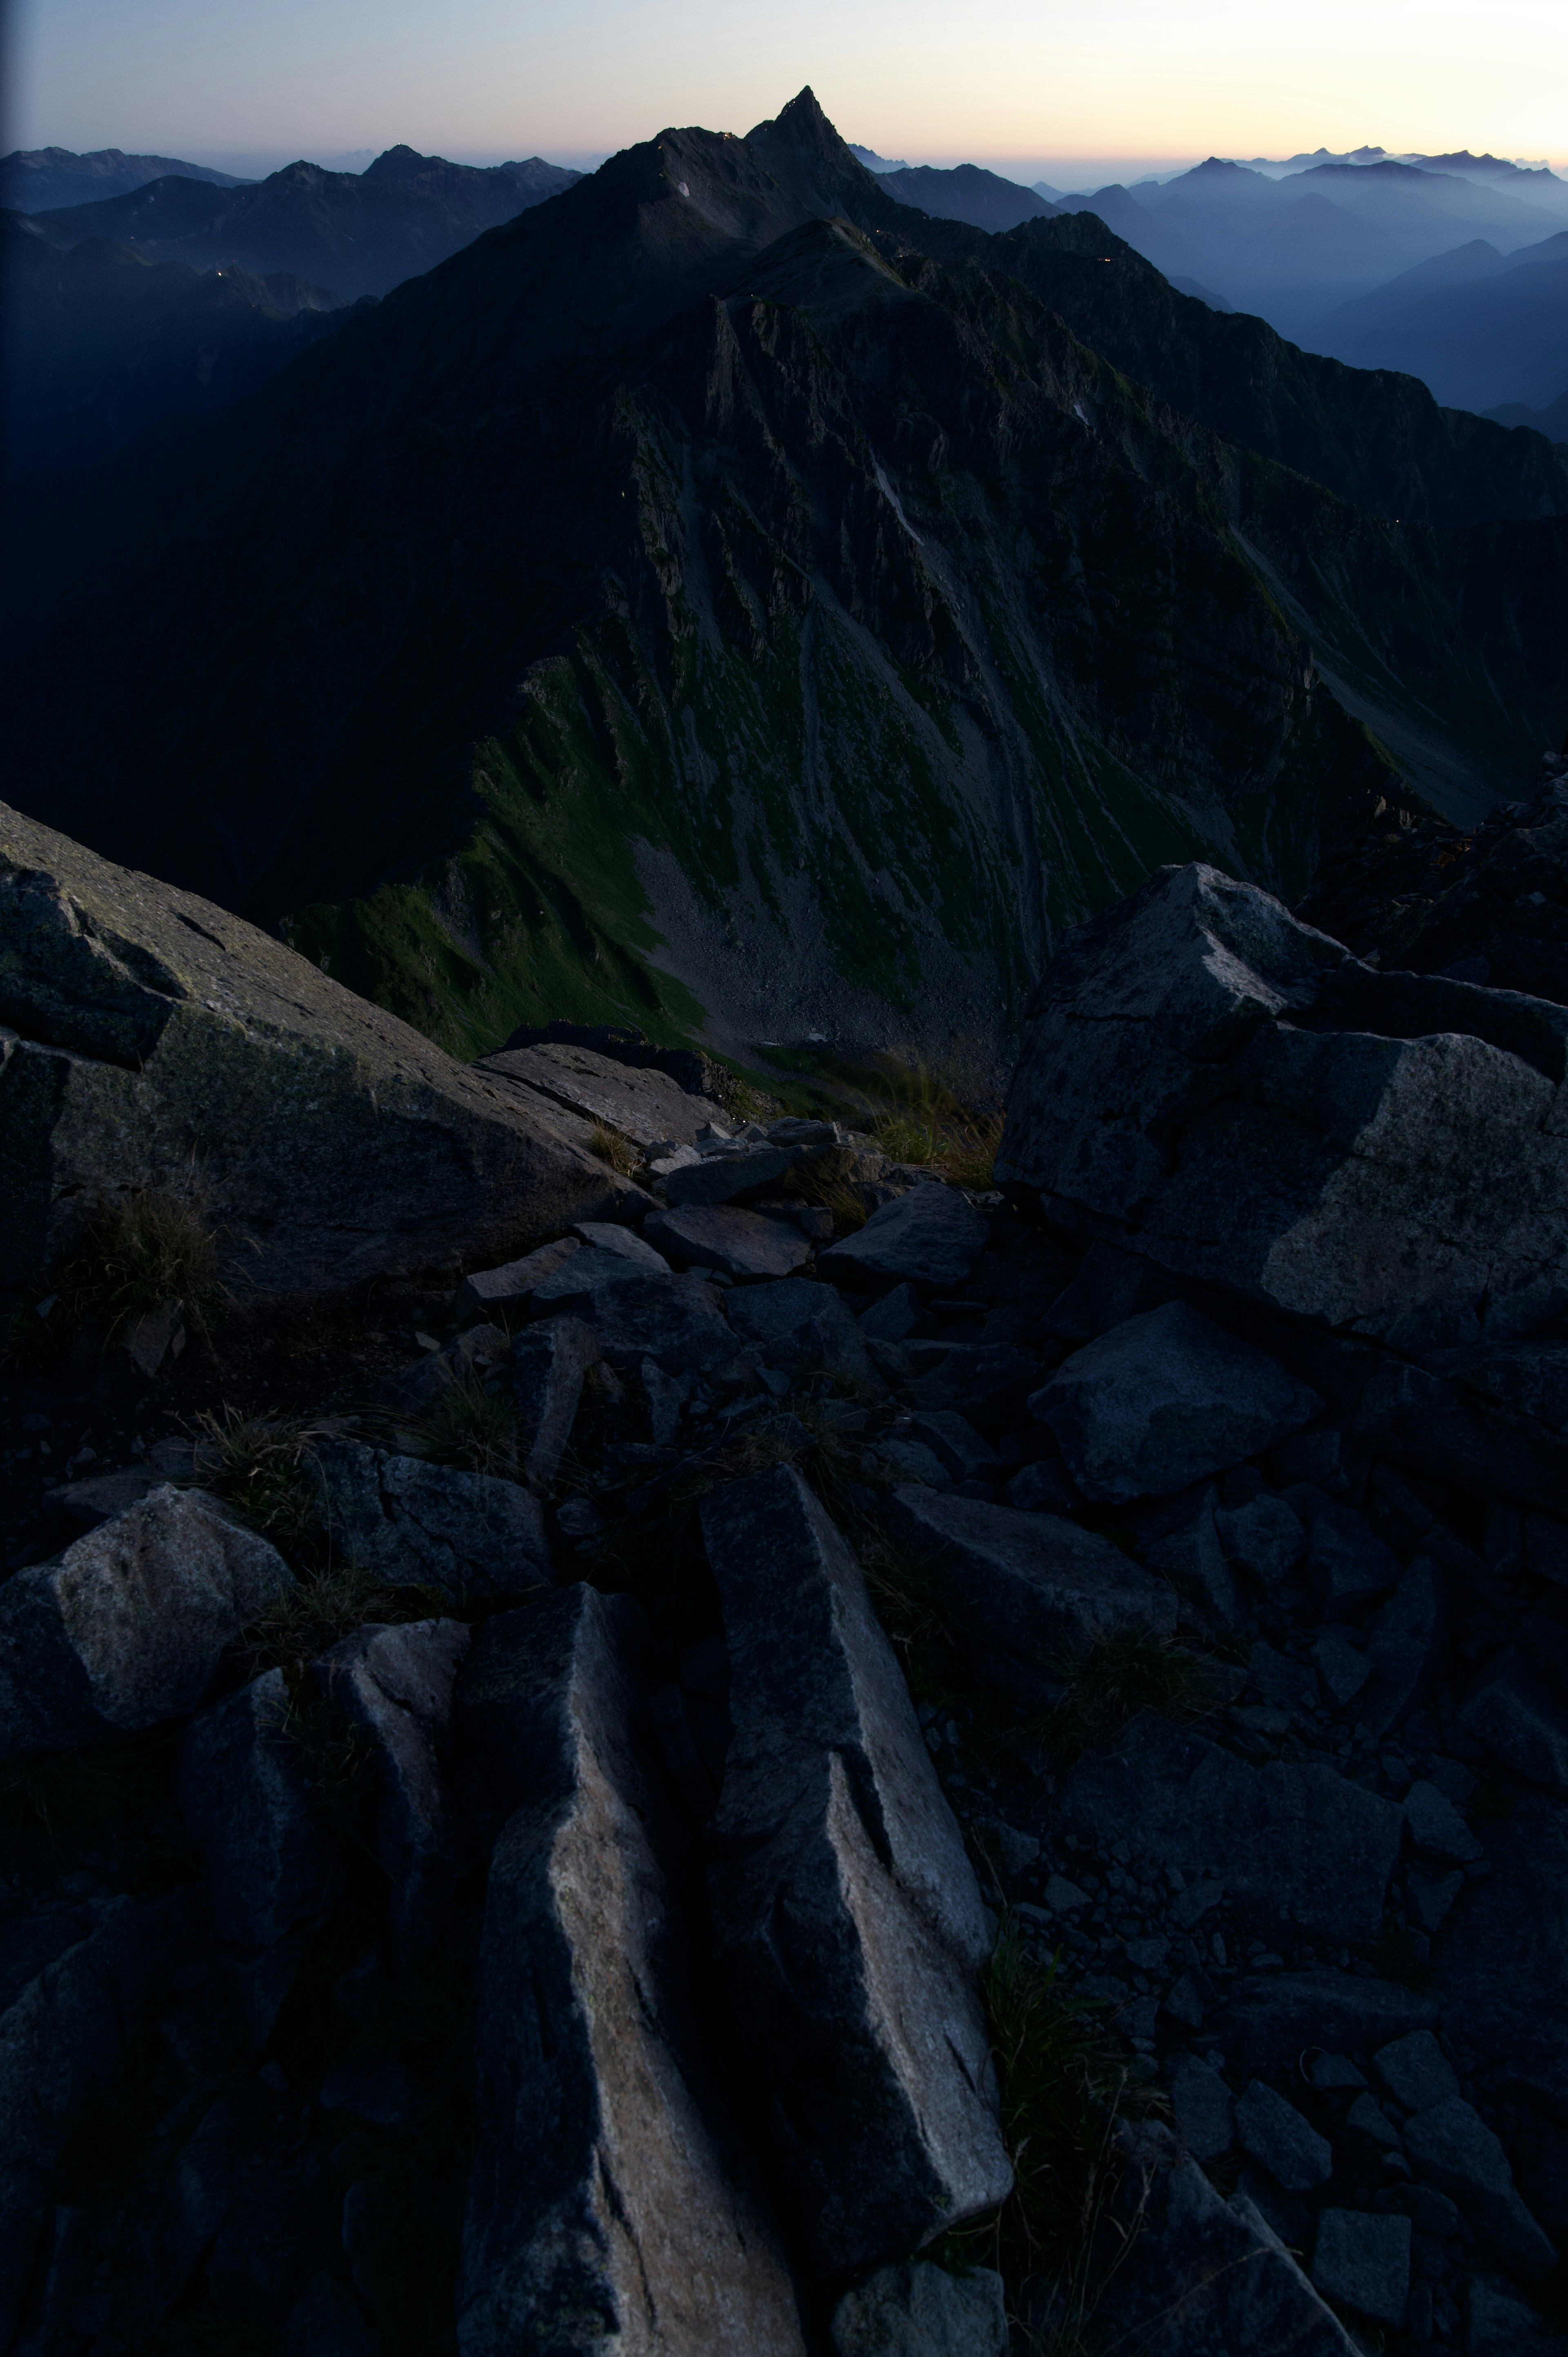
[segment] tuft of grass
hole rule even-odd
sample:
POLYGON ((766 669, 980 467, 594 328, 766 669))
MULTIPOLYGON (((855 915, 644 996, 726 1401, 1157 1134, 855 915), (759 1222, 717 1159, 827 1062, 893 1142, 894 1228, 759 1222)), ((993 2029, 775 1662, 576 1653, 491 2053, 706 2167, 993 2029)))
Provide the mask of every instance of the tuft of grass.
POLYGON ((1053 1665, 1057 1676, 1068 1687, 1064 1696, 1032 1730, 1052 1757, 1065 1763, 1087 1750, 1102 1748, 1138 1713, 1148 1708, 1173 1717, 1197 1716, 1208 1710, 1202 1661, 1171 1641, 1133 1626, 1108 1631, 1083 1655, 1053 1665))
POLYGON ((310 1571, 296 1578, 284 1594, 274 1600, 242 1633, 239 1643, 253 1676, 275 1667, 282 1668, 293 1689, 309 1663, 367 1621, 394 1622, 430 1615, 431 1600, 415 1591, 393 1590, 360 1566, 350 1562, 310 1571))
POLYGON ((595 1120, 588 1146, 590 1152, 622 1175, 630 1177, 639 1168, 642 1157, 635 1143, 602 1121, 595 1120))
POLYGON ((867 1205, 859 1185, 843 1175, 830 1175, 808 1164, 798 1167, 790 1177, 791 1189, 806 1202, 832 1211, 836 1233, 843 1235, 854 1232, 865 1225, 869 1215, 867 1205))
POLYGON ((1026 2288, 1049 2282, 1053 2292, 1043 2342, 1058 2357, 1079 2357, 1093 2305, 1091 2262, 1097 2233, 1119 2179, 1118 2124, 1158 2109, 1159 2098, 1132 2075, 1103 2018, 1104 2000, 1068 1996, 1058 1986, 1059 1955, 1044 1966, 1028 1952, 1016 1916, 1005 1909, 983 1990, 999 2086, 1001 2127, 1015 2173, 1014 2191, 992 2217, 950 2232, 932 2255, 950 2266, 992 2266, 1004 2276, 1016 2309, 1026 2288))
POLYGON ((219 1231, 210 1223, 201 1186, 194 1180, 184 1193, 147 1189, 100 1206, 78 1246, 59 1273, 59 1294, 74 1318, 100 1317, 112 1337, 150 1312, 174 1304, 191 1323, 201 1326, 224 1292, 219 1275, 219 1231))
POLYGON ((284 1415, 248 1416, 227 1404, 216 1412, 203 1412, 196 1420, 201 1435, 196 1448, 202 1483, 215 1490, 247 1521, 283 1547, 297 1546, 307 1540, 320 1523, 320 1501, 309 1468, 315 1442, 328 1436, 326 1429, 284 1415))
POLYGON ((855 1534, 855 1548, 873 1608, 900 1661, 908 1683, 918 1702, 949 1692, 950 1682, 937 1675, 937 1665, 948 1653, 950 1634, 945 1618, 942 1554, 914 1554, 897 1545, 878 1524, 868 1521, 855 1534))
POLYGON ((510 1394, 507 1391, 488 1392, 482 1382, 470 1377, 444 1386, 425 1413, 416 1419, 399 1419, 397 1442, 407 1453, 459 1469, 508 1479, 516 1479, 519 1466, 519 1420, 510 1394))

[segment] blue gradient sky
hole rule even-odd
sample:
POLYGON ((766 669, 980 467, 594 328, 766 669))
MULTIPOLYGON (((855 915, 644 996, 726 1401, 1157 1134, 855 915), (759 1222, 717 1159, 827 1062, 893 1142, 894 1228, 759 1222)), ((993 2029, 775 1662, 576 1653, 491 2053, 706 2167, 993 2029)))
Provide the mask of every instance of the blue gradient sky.
POLYGON ((1543 0, 1325 0, 1300 11, 1247 0, 834 0, 762 7, 751 0, 11 0, 6 145, 118 146, 213 161, 251 158, 263 169, 296 154, 330 158, 404 140, 424 150, 484 161, 532 153, 584 164, 673 122, 743 132, 810 81, 843 135, 912 161, 977 160, 1023 178, 1063 176, 1079 186, 1218 153, 1240 156, 1374 142, 1394 150, 1466 147, 1568 165, 1568 5, 1543 0))

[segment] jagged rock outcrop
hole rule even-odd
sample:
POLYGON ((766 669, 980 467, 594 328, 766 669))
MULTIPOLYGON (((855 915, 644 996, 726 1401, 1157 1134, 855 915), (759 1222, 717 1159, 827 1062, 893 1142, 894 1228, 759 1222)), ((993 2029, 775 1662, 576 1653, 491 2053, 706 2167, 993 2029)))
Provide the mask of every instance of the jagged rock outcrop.
POLYGON ((196 1194, 221 1237, 233 1279, 266 1292, 347 1286, 381 1273, 505 1254, 574 1219, 611 1211, 629 1192, 624 1180, 393 1017, 353 996, 277 941, 213 904, 112 863, 20 813, 0 805, 0 1282, 16 1284, 41 1274, 76 1238, 97 1205, 147 1189, 196 1194))

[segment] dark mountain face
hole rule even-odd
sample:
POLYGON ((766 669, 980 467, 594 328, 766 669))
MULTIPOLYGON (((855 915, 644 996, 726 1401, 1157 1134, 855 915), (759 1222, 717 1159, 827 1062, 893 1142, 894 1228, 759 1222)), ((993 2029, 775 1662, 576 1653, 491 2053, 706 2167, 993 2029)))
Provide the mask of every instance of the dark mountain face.
POLYGON ((745 139, 671 130, 368 309, 274 383, 212 464, 11 668, 15 725, 38 814, 108 851, 274 920, 343 978, 470 1051, 542 1017, 625 1020, 732 1041, 812 1029, 999 1052, 1056 932, 1165 860, 1203 853, 1294 895, 1330 833, 1399 781, 1348 709, 1422 712, 1455 798, 1507 775, 1568 694, 1568 527, 1552 521, 1447 533, 1370 517, 1298 473, 1235 447, 1093 352, 1030 280, 1100 226, 1040 221, 1001 240, 897 205, 803 97, 745 139), (1324 690, 1313 641, 1330 649, 1344 701, 1324 690))
POLYGON ((384 294, 404 278, 428 271, 483 232, 572 184, 580 175, 539 163, 478 169, 397 147, 380 156, 362 175, 338 173, 301 161, 253 185, 221 191, 188 177, 162 178, 126 195, 53 211, 46 218, 67 232, 129 244, 152 260, 179 261, 199 268, 243 268, 260 274, 285 273, 331 287, 347 297, 384 294))
POLYGON ((1048 215, 1054 208, 1035 191, 967 163, 948 170, 927 167, 904 168, 880 174, 881 184, 901 202, 917 207, 934 217, 961 221, 990 232, 1004 231, 1026 220, 1048 215))
POLYGON ((0 206, 30 214, 54 208, 77 206, 129 193, 155 179, 173 175, 226 189, 249 185, 231 175, 170 157, 125 154, 116 148, 80 155, 56 146, 38 151, 16 151, 0 160, 0 206))

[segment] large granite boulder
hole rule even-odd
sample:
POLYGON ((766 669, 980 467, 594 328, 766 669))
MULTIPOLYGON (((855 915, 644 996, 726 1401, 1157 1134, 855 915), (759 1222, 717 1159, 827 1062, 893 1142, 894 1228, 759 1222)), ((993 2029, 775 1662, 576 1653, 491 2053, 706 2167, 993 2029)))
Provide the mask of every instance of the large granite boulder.
POLYGON ((1132 899, 1071 934, 1043 980, 1031 1008, 997 1168, 999 1182, 1085 1238, 1106 1237, 1182 1277, 1209 1282, 1292 1316, 1418 1352, 1520 1337, 1568 1306, 1568 1108, 1562 1098, 1568 1008, 1441 977, 1377 973, 1296 920, 1267 893, 1197 864, 1162 870, 1132 899))
POLYGON ((992 1933, 960 1833, 933 1771, 906 1686, 845 1543, 798 1474, 783 1469, 720 1488, 701 1507, 703 1535, 722 1600, 731 1671, 728 1702, 734 1728, 714 1828, 712 1879, 715 1931, 737 2021, 764 2083, 766 2124, 813 2265, 829 2275, 900 2257, 953 2223, 1001 2201, 1012 2185, 976 1981, 992 1933))
POLYGON ((687 1888, 667 1871, 668 1813, 633 1732, 646 1710, 646 1627, 635 1604, 579 1586, 488 1624, 463 1679, 456 1711, 470 1772, 492 1808, 510 1811, 490 1862, 479 1970, 478 2035, 478 2142, 468 2196, 457 2297, 457 2344, 463 2357, 508 2357, 517 2350, 666 2352, 670 2357, 801 2357, 804 2343, 789 2273, 762 2216, 726 2165, 733 2130, 714 2056, 705 2054, 693 1976, 696 1932, 687 1888))
POLYGON ((535 1111, 456 1062, 403 1022, 353 995, 280 942, 209 902, 102 859, 70 839, 0 804, 0 1283, 27 1280, 72 1243, 93 1206, 143 1189, 185 1189, 194 1161, 238 1277, 267 1292, 353 1284, 384 1272, 504 1258, 576 1219, 610 1211, 635 1190, 535 1111))

